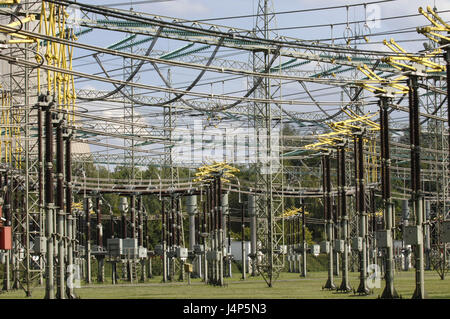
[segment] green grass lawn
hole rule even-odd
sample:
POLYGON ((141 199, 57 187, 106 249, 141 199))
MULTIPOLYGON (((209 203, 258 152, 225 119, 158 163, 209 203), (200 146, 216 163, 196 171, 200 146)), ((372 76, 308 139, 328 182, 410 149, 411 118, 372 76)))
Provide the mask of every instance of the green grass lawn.
MULTIPOLYGON (((321 290, 325 283, 327 276, 326 272, 309 272, 307 278, 301 278, 295 273, 282 273, 271 289, 267 286, 262 277, 249 277, 244 281, 240 280, 240 273, 235 272, 233 278, 226 278, 226 287, 221 287, 206 285, 199 279, 192 279, 190 287, 186 282, 179 282, 161 283, 161 277, 155 277, 140 284, 133 284, 122 282, 117 285, 111 285, 108 281, 104 284, 98 284, 82 285, 82 288, 76 289, 76 294, 82 299, 107 299, 111 298, 122 299, 130 298, 135 299, 147 298, 166 299, 213 299, 217 298, 236 299, 250 299, 254 298, 263 299, 271 298, 284 299, 300 298, 315 299, 330 299, 334 298, 347 299, 361 298, 365 299, 378 298, 384 287, 384 281, 381 282, 381 288, 375 288, 373 294, 368 296, 359 296, 352 293, 345 294, 332 291, 321 290)), ((441 280, 435 271, 427 271, 425 275, 425 287, 428 298, 450 298, 450 288, 449 279, 441 280)), ((399 294, 406 299, 411 298, 415 287, 415 274, 413 270, 408 272, 397 272, 395 276, 395 286, 399 294)), ((25 296, 22 290, 0 293, 0 299, 4 298, 9 299, 24 298, 25 296)), ((350 282, 353 288, 357 288, 359 284, 358 272, 350 272, 350 282)), ((44 298, 44 287, 36 287, 33 291, 32 298, 40 299, 44 298)), ((334 282, 338 286, 341 282, 341 277, 337 277, 334 282)))

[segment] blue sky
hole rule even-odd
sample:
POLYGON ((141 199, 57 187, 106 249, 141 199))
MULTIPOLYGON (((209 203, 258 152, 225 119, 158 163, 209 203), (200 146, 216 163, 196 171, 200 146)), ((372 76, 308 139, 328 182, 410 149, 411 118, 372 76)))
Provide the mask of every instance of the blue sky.
MULTIPOLYGON (((378 4, 375 11, 365 11, 363 6, 352 7, 348 11, 348 21, 364 21, 365 17, 378 15, 383 19, 400 16, 406 18, 381 21, 370 31, 364 28, 364 22, 351 25, 352 31, 363 30, 369 39, 369 43, 365 43, 359 46, 364 49, 383 50, 388 50, 381 42, 391 36, 374 36, 375 33, 411 28, 430 24, 423 16, 405 17, 405 16, 417 14, 419 6, 426 7, 427 5, 436 6, 438 10, 450 10, 450 1, 446 0, 427 1, 409 0, 398 0, 393 2, 378 4)), ((257 6, 257 0, 175 0, 163 2, 133 6, 135 11, 141 11, 152 14, 191 20, 199 20, 212 18, 253 14, 257 6)), ((277 16, 276 28, 302 27, 316 25, 327 25, 324 27, 295 29, 279 31, 279 34, 308 40, 331 39, 331 24, 345 24, 333 27, 333 37, 337 38, 335 43, 341 43, 347 20, 347 12, 345 8, 331 10, 315 11, 304 13, 281 14, 277 16)), ((274 7, 275 12, 355 4, 363 1, 338 0, 334 1, 324 0, 276 0, 274 7)), ((122 39, 128 35, 101 31, 96 31, 83 36, 80 41, 106 47, 122 39)), ((198 92, 213 92, 217 94, 246 89, 246 80, 244 78, 234 81, 230 81, 223 85, 219 82, 213 85, 197 86, 192 90, 198 92)), ((415 32, 392 35, 406 49, 410 52, 416 52, 423 49, 423 43, 427 39, 415 32), (401 42, 405 40, 418 40, 420 41, 401 42)), ((173 68, 173 81, 181 88, 191 82, 198 72, 180 68, 173 68)), ((247 29, 252 29, 255 22, 254 18, 209 21, 211 23, 247 29)), ((156 49, 170 51, 178 48, 186 44, 179 41, 160 39, 157 43, 156 49)), ((100 55, 105 66, 109 71, 124 65, 122 60, 100 55)), ((148 72, 140 76, 140 81, 154 85, 165 86, 158 77, 148 72)), ((76 86, 108 90, 114 88, 109 84, 94 82, 83 82, 76 86)), ((284 85, 284 94, 303 91, 298 83, 284 85)), ((99 68, 94 63, 78 68, 81 72, 98 72, 99 68)), ((340 99, 340 93, 316 98, 320 101, 336 101, 340 99)), ((123 112, 119 104, 116 111, 103 111, 103 116, 121 116, 123 112)), ((98 103, 90 106, 90 110, 95 109, 99 111, 112 107, 107 105, 102 106, 98 103)), ((212 81, 220 75, 208 72, 203 79, 212 81)), ((150 117, 143 120, 148 124, 154 124, 162 120, 150 117)), ((248 54, 230 57, 244 61, 248 61, 248 54)), ((219 57, 228 55, 229 49, 223 48, 219 51, 219 57)), ((125 0, 103 1, 97 3, 123 3, 125 0)), ((314 107, 297 107, 297 110, 306 111, 314 109, 314 107)), ((450 13, 444 13, 440 15, 446 20, 450 20, 450 13)), ((83 59, 83 62, 94 62, 93 58, 83 59)), ((203 53, 207 56, 212 53, 212 49, 203 53)), ((141 109, 136 109, 136 113, 146 113, 141 109)), ((315 68, 316 64, 312 63, 306 67, 315 68)), ((315 84, 308 84, 309 89, 314 88, 315 84)), ((121 79, 120 73, 115 72, 116 77, 121 79)), ((128 9, 130 6, 121 6, 120 9, 128 9)), ((303 99, 308 100, 308 96, 302 95, 303 99)), ((231 94, 241 96, 242 92, 231 94)), ((87 53, 78 51, 81 55, 87 53)), ((148 43, 142 46, 147 48, 148 43)), ((168 72, 166 67, 163 72, 168 72)))

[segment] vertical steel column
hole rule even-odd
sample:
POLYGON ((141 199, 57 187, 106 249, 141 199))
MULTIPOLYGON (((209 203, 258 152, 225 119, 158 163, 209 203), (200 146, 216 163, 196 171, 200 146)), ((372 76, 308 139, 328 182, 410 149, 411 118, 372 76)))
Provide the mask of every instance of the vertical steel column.
POLYGON ((47 258, 46 277, 46 299, 55 299, 54 282, 54 256, 53 211, 54 207, 53 202, 53 135, 52 110, 53 105, 50 103, 42 107, 45 113, 45 193, 46 221, 47 253, 46 260, 47 258))
POLYGON ((376 239, 377 223, 375 212, 375 190, 374 188, 370 188, 370 212, 372 215, 371 222, 372 220, 371 228, 372 236, 372 240, 370 248, 371 255, 372 259, 371 260, 372 264, 377 264, 377 252, 378 252, 376 239))
MULTIPOLYGON (((424 219, 423 212, 423 198, 421 190, 420 146, 420 133, 419 110, 418 79, 417 75, 409 75, 409 100, 410 132, 411 154, 411 176, 412 200, 414 204, 414 209, 416 220, 416 225, 419 231, 423 234, 424 219)), ((424 249, 423 236, 419 236, 419 241, 415 248, 415 254, 416 282, 416 286, 413 298, 416 299, 425 299, 424 276, 424 249)))
POLYGON ((206 190, 205 198, 202 204, 203 215, 202 224, 202 243, 204 248, 203 255, 203 278, 205 283, 207 284, 208 282, 208 270, 207 249, 207 236, 209 232, 208 228, 207 219, 207 192, 206 190))
POLYGON ((296 272, 300 273, 301 271, 301 261, 299 260, 299 256, 301 255, 300 244, 300 221, 297 215, 295 215, 291 217, 293 217, 294 229, 294 245, 295 257, 293 271, 296 272), (300 255, 299 254, 300 251, 300 255))
POLYGON ((47 257, 46 264, 47 275, 46 282, 46 292, 45 299, 55 299, 54 280, 54 240, 55 240, 53 231, 54 227, 53 225, 54 199, 54 193, 53 189, 54 185, 53 160, 53 128, 52 117, 53 101, 46 101, 49 102, 44 108, 45 114, 45 146, 46 150, 45 155, 45 194, 46 216, 47 257))
MULTIPOLYGON (((141 194, 138 198, 137 209, 138 214, 137 218, 138 226, 138 249, 143 249, 144 247, 144 220, 143 216, 144 212, 143 199, 141 194)), ((145 282, 146 278, 146 261, 147 257, 143 257, 142 259, 141 257, 141 275, 140 280, 141 282, 145 282)))
POLYGON ((173 280, 175 275, 175 259, 174 254, 176 249, 177 243, 177 224, 176 207, 174 195, 172 193, 171 200, 171 233, 172 237, 171 242, 171 247, 170 268, 170 280, 173 280))
MULTIPOLYGON (((124 239, 128 237, 127 230, 128 227, 127 222, 127 218, 126 214, 127 210, 125 207, 123 210, 122 208, 121 221, 121 237, 124 239)), ((125 200, 121 200, 125 203, 126 203, 126 198, 125 200)))
POLYGON ((305 208, 304 198, 301 198, 302 218, 302 243, 303 247, 302 258, 303 259, 301 277, 306 278, 307 268, 307 257, 306 250, 307 252, 306 233, 305 235, 306 227, 305 208))
POLYGON ((229 208, 228 201, 228 193, 227 195, 227 201, 226 210, 225 210, 227 214, 226 213, 227 221, 227 235, 226 235, 228 240, 227 244, 228 250, 227 249, 228 257, 227 255, 228 265, 228 277, 232 277, 232 268, 231 249, 231 212, 229 208))
POLYGON ((85 282, 89 284, 91 283, 91 229, 90 218, 91 202, 90 198, 86 197, 85 196, 84 202, 85 200, 85 208, 84 206, 85 214, 85 225, 86 229, 85 230, 85 263, 86 267, 85 282))
MULTIPOLYGON (((136 239, 136 196, 137 195, 133 194, 130 197, 130 209, 131 213, 130 216, 131 236, 129 236, 133 239, 136 239)), ((132 282, 136 279, 138 278, 134 278, 135 273, 134 270, 136 266, 135 253, 134 251, 133 254, 128 260, 127 266, 128 270, 128 279, 131 283, 132 282)), ((134 164, 132 164, 132 169, 133 173, 132 174, 134 180, 134 164)), ((133 157, 134 159, 134 154, 133 157)))
MULTIPOLYGON (((45 235, 44 230, 45 228, 43 224, 45 219, 44 212, 45 212, 44 207, 44 159, 43 126, 43 114, 41 105, 38 104, 37 110, 38 124, 37 140, 38 144, 38 198, 39 222, 40 231, 39 236, 44 237, 45 235)), ((39 258, 40 269, 44 269, 43 268, 44 259, 42 253, 39 258)), ((41 285, 43 284, 43 274, 41 271, 39 280, 41 285)))
POLYGON ((57 258, 58 262, 57 275, 57 299, 65 299, 65 261, 64 248, 65 244, 64 223, 65 216, 64 209, 64 158, 63 135, 63 124, 64 120, 61 113, 57 113, 58 121, 56 127, 56 155, 57 177, 56 200, 56 206, 58 211, 57 216, 57 227, 58 249, 58 253, 57 258))
POLYGON ((368 255, 367 249, 368 241, 368 224, 365 199, 364 171, 365 173, 364 164, 363 132, 362 131, 355 134, 355 149, 357 165, 356 178, 356 187, 358 190, 357 195, 357 203, 358 215, 360 218, 360 235, 362 239, 362 250, 360 254, 360 283, 356 293, 363 294, 368 294, 370 291, 367 285, 367 277, 368 255))
POLYGON ((131 200, 130 207, 131 212, 130 217, 131 234, 131 238, 135 239, 136 237, 136 195, 134 194, 133 193, 130 197, 130 202, 131 200))
POLYGON ((217 230, 216 207, 216 182, 215 177, 210 186, 210 205, 211 227, 212 225, 211 232, 211 249, 214 253, 215 259, 211 261, 212 271, 212 276, 211 284, 217 284, 217 280, 218 278, 216 268, 217 270, 217 249, 218 251, 217 242, 217 230))
POLYGON ((344 240, 344 252, 342 256, 342 281, 341 285, 338 289, 338 291, 349 292, 352 290, 349 283, 349 277, 348 270, 349 262, 348 258, 349 252, 348 220, 348 218, 346 203, 346 176, 345 172, 346 156, 345 149, 346 145, 344 144, 338 146, 338 150, 337 154, 338 158, 338 168, 339 172, 338 189, 338 202, 341 219, 341 223, 342 227, 341 232, 341 240, 344 240))
POLYGON ((166 214, 165 201, 166 200, 162 199, 161 204, 161 212, 162 232, 162 248, 163 252, 162 261, 163 282, 167 282, 167 240, 168 234, 167 230, 168 224, 166 221, 166 214))
MULTIPOLYGON (((187 202, 186 207, 188 215, 189 221, 189 249, 190 251, 194 251, 194 247, 197 243, 196 242, 196 234, 195 223, 197 212, 197 199, 196 195, 191 195, 187 197, 187 202)), ((193 264, 194 262, 195 267, 194 272, 198 274, 198 262, 194 256, 193 264)))
POLYGON ((337 288, 334 283, 333 260, 333 246, 334 242, 333 235, 333 218, 331 200, 331 184, 330 161, 330 153, 326 153, 326 154, 322 156, 323 182, 324 209, 325 228, 326 234, 326 239, 329 243, 328 264, 328 276, 326 284, 323 288, 333 290, 337 288))
MULTIPOLYGON (((68 276, 72 275, 71 271, 75 269, 74 256, 74 246, 76 242, 75 238, 74 227, 74 217, 72 213, 72 180, 71 155, 72 157, 71 148, 71 144, 72 132, 69 128, 66 133, 65 146, 65 163, 66 197, 66 205, 67 227, 67 235, 68 239, 67 246, 67 260, 68 266, 66 274, 68 276)), ((74 291, 73 283, 69 284, 68 282, 66 292, 67 298, 72 299, 76 298, 74 291)))
MULTIPOLYGON (((337 208, 336 201, 336 200, 333 196, 332 203, 333 201, 332 207, 333 225, 332 234, 334 243, 335 245, 336 241, 340 239, 340 223, 339 212, 337 208)), ((340 274, 340 255, 339 250, 335 249, 333 250, 334 254, 334 262, 333 260, 334 266, 333 270, 335 276, 339 276, 340 274)))
POLYGON ((219 285, 222 286, 224 285, 224 244, 223 217, 222 194, 222 188, 221 177, 220 175, 216 177, 217 179, 217 197, 218 229, 218 236, 219 258, 218 262, 219 270, 218 268, 219 281, 219 285))
POLYGON ((394 269, 392 233, 395 226, 393 223, 393 215, 390 180, 390 154, 389 131, 388 97, 384 96, 380 96, 380 123, 381 130, 380 134, 381 138, 381 161, 382 193, 384 212, 384 222, 385 230, 387 233, 387 241, 386 254, 385 279, 386 285, 380 298, 390 299, 399 297, 394 286, 394 269))
POLYGON ((228 193, 226 192, 221 195, 221 204, 222 216, 221 220, 222 226, 222 237, 221 237, 224 255, 224 277, 226 272, 226 277, 231 277, 231 260, 229 257, 231 252, 231 248, 229 245, 229 241, 227 241, 227 236, 229 228, 227 222, 229 219, 229 214, 228 193), (227 267, 225 272, 225 263, 227 267))
POLYGON ((431 270, 431 255, 430 257, 431 251, 431 231, 430 227, 431 213, 431 203, 429 200, 425 201, 424 200, 425 208, 425 214, 424 235, 424 240, 425 262, 425 270, 431 270))
POLYGON ((246 261, 246 257, 245 236, 245 217, 244 202, 242 202, 241 205, 241 238, 242 236, 241 243, 241 248, 242 268, 242 275, 241 279, 246 281, 246 266, 247 268, 246 261))
MULTIPOLYGON (((101 201, 100 197, 101 196, 97 197, 96 205, 97 215, 97 242, 98 250, 101 251, 103 250, 103 235, 102 214, 102 199, 101 201)), ((104 255, 100 254, 97 256, 98 268, 97 281, 101 283, 105 282, 104 281, 104 273, 105 269, 104 264, 104 255)))
MULTIPOLYGON (((402 215, 403 225, 402 230, 404 235, 405 233, 406 227, 409 226, 410 212, 408 202, 408 200, 403 200, 402 203, 402 215)), ((405 246, 404 247, 404 255, 405 253, 404 260, 404 265, 403 270, 408 271, 410 266, 410 248, 405 246)))
MULTIPOLYGON (((3 209, 4 217, 5 218, 4 225, 7 226, 11 226, 11 194, 10 194, 12 187, 10 187, 10 181, 8 181, 8 171, 5 171, 4 176, 5 194, 3 209)), ((10 274, 10 267, 11 253, 11 249, 6 252, 5 268, 4 271, 3 291, 8 291, 11 289, 10 274)))
POLYGON ((251 270, 251 276, 256 276, 257 270, 257 266, 256 268, 258 256, 257 245, 257 227, 256 204, 256 200, 254 195, 248 195, 248 215, 250 219, 250 249, 251 247, 250 256, 252 261, 251 270))

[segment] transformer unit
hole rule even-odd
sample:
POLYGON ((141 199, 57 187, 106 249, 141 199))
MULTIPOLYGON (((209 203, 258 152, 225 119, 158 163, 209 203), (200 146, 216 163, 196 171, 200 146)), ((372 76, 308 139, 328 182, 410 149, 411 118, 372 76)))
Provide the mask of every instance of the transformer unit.
POLYGON ((138 240, 135 238, 126 238, 124 239, 123 240, 123 255, 130 258, 137 258, 139 255, 138 244, 138 240))
POLYGON ((323 253, 329 254, 330 252, 330 248, 331 246, 329 241, 322 241, 320 244, 320 252, 323 253))
POLYGON ((187 248, 179 247, 176 250, 176 257, 179 258, 188 258, 188 250, 187 248))
POLYGON ((441 240, 446 243, 450 242, 450 221, 444 221, 442 224, 442 231, 441 240))
POLYGON ((138 257, 141 258, 146 258, 148 257, 148 253, 147 248, 143 247, 144 246, 139 246, 138 249, 138 257))
POLYGON ((109 238, 111 239, 107 239, 107 249, 110 255, 113 256, 119 256, 123 254, 123 239, 117 238, 109 238))
POLYGON ((406 245, 416 245, 420 243, 423 243, 423 234, 422 227, 413 225, 414 226, 407 226, 404 228, 403 239, 406 245))
POLYGON ((381 231, 377 231, 376 234, 377 246, 381 248, 385 248, 389 246, 392 247, 393 243, 392 239, 391 232, 390 230, 379 230, 381 231))
POLYGON ((163 256, 164 250, 163 251, 163 246, 162 244, 158 244, 157 246, 156 244, 154 250, 156 255, 161 256, 163 256))
POLYGON ((334 245, 334 249, 336 252, 343 253, 345 249, 345 241, 343 240, 335 240, 334 245))
POLYGON ((211 250, 213 251, 207 251, 207 260, 210 261, 220 261, 220 255, 218 251, 217 251, 211 250))
POLYGON ((193 249, 195 254, 202 254, 204 251, 204 245, 198 244, 196 245, 194 245, 193 249))
POLYGON ((46 237, 45 237, 39 236, 41 237, 36 237, 34 241, 34 253, 37 254, 45 254, 47 251, 47 242, 46 237))
POLYGON ((314 256, 318 256, 320 253, 321 248, 320 245, 313 245, 312 248, 312 253, 314 256))
POLYGON ((363 238, 361 237, 356 237, 352 239, 352 249, 355 251, 362 251, 363 247, 363 238))

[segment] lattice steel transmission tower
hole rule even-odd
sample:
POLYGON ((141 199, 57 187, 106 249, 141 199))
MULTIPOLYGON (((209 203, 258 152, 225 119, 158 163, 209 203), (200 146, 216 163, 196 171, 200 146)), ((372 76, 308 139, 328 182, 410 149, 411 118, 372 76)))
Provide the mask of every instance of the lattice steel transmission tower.
MULTIPOLYGON (((7 284, 5 288, 23 288, 27 296, 31 296, 32 282, 43 274, 42 258, 32 258, 34 254, 31 249, 31 244, 36 237, 43 236, 43 221, 42 206, 40 202, 38 182, 39 163, 38 158, 38 140, 32 132, 32 124, 37 122, 37 112, 34 108, 37 101, 37 94, 36 85, 37 73, 36 69, 13 63, 8 64, 4 63, 2 68, 5 73, 9 75, 9 82, 2 83, 5 92, 9 97, 8 114, 11 125, 10 156, 9 163, 5 163, 10 182, 8 188, 12 197, 7 223, 11 224, 13 236, 13 245, 7 261, 11 264, 13 282, 11 287, 7 284)), ((23 24, 24 31, 38 32, 39 22, 34 20, 41 12, 41 1, 1 8, 6 12, 11 12, 11 20, 6 23, 18 22, 13 16, 22 18, 34 16, 29 22, 23 24)), ((33 42, 20 41, 16 43, 10 43, 6 50, 12 58, 17 58, 32 62, 36 62, 37 43, 33 42)))
MULTIPOLYGON (((283 165, 280 155, 280 149, 282 142, 282 112, 280 106, 269 102, 260 103, 256 102, 250 107, 253 111, 257 155, 255 168, 256 172, 256 187, 263 192, 256 197, 257 238, 261 256, 253 256, 258 270, 270 288, 284 265, 284 257, 280 248, 284 243, 284 236, 283 232, 284 224, 281 216, 284 210, 284 203, 280 192, 283 187, 283 165)), ((276 17, 274 13, 272 1, 266 0, 260 0, 258 4, 255 31, 255 36, 259 38, 270 39, 278 36, 270 29, 275 27, 276 17)), ((274 52, 266 47, 261 47, 252 53, 253 67, 255 71, 270 73, 273 62, 279 59, 278 52, 274 52)), ((253 85, 259 84, 255 91, 255 98, 270 99, 281 95, 281 81, 264 78, 253 78, 253 85)))

